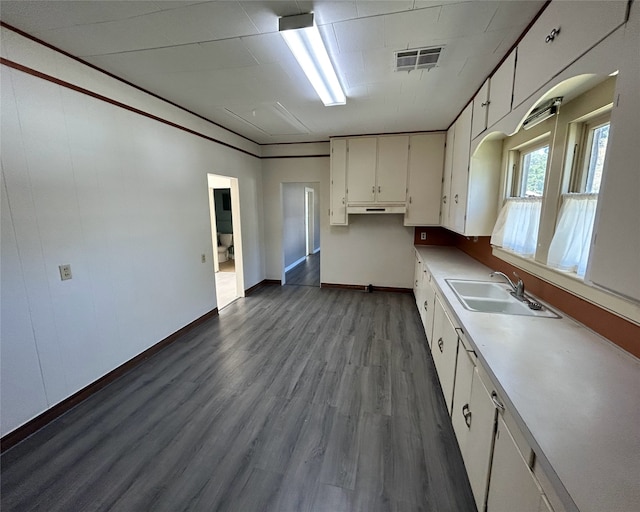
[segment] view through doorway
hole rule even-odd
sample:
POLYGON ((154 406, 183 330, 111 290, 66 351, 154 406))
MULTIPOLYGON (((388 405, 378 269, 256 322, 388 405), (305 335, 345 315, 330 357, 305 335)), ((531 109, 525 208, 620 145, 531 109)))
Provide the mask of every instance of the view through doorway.
POLYGON ((283 284, 320 287, 320 232, 319 183, 282 183, 283 238, 282 242, 283 284))
POLYGON ((208 179, 209 196, 213 247, 213 260, 217 303, 218 311, 238 298, 244 296, 244 284, 242 268, 242 252, 238 179, 224 176, 209 174, 208 179))

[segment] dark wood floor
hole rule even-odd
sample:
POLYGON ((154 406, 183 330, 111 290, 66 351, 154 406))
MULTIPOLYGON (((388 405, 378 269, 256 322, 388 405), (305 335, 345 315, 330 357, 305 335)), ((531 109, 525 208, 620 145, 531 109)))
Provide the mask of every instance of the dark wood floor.
POLYGON ((473 499, 411 294, 374 293, 295 286, 270 286, 225 308, 219 317, 207 322, 2 456, 1 511, 272 511, 285 512, 318 511, 411 511, 456 512, 475 511, 473 499))
POLYGON ((307 256, 304 262, 301 263, 289 271, 285 275, 285 281, 287 285, 320 286, 320 252, 307 256))

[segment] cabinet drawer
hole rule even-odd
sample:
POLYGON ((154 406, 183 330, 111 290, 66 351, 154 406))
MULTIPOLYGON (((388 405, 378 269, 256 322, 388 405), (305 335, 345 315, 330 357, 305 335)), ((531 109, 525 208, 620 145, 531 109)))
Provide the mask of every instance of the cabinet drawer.
POLYGON ((604 2, 582 1, 561 1, 555 0, 547 8, 518 45, 516 70, 514 88, 514 107, 521 103, 556 75, 626 21, 627 2, 623 0, 612 0, 604 2), (560 30, 555 36, 553 30, 560 30))

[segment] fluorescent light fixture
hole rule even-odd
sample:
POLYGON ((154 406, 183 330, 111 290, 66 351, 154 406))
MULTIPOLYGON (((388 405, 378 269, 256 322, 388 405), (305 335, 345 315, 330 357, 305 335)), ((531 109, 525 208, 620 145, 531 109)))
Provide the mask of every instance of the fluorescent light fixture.
POLYGON ((279 30, 296 59, 325 106, 342 105, 346 104, 346 97, 342 89, 318 29, 314 22, 314 17, 313 13, 279 18, 279 30))
POLYGON ((534 109, 531 113, 525 120, 522 127, 526 130, 531 128, 555 115, 557 113, 558 107, 562 104, 563 97, 556 97, 549 100, 540 106, 534 109))

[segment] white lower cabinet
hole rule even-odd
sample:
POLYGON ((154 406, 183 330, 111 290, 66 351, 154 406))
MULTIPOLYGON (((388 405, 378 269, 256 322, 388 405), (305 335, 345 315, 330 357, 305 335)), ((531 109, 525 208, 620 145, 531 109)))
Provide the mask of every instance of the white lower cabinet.
POLYGON ((487 503, 487 512, 512 512, 516 510, 520 512, 538 512, 551 509, 544 497, 536 479, 522 455, 512 435, 502 417, 498 417, 497 429, 495 437, 492 465, 487 503))
POLYGON ((443 306, 438 296, 435 296, 435 304, 433 330, 433 340, 431 347, 432 355, 448 410, 450 412, 452 406, 458 342, 458 335, 455 328, 443 306))
POLYGON ((496 409, 491 393, 480 377, 478 366, 473 373, 471 393, 468 404, 469 425, 464 447, 461 451, 478 511, 483 512, 487 493, 493 443, 493 439, 496 414, 496 409))
POLYGON ((453 402, 452 407, 451 417, 454 430, 461 452, 466 446, 466 442, 471 422, 471 415, 469 409, 469 404, 471 395, 473 375, 477 362, 475 354, 470 348, 464 337, 460 335, 459 339, 453 402))

